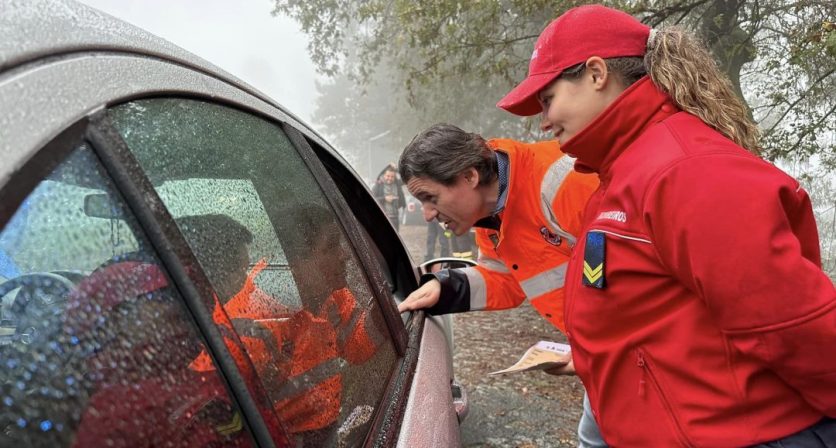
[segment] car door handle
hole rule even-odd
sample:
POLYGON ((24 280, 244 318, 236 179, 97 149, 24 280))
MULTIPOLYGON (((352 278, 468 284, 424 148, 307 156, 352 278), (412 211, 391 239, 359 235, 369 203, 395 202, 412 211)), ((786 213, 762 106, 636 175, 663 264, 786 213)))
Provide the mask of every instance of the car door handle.
POLYGON ((421 275, 436 272, 442 269, 461 268, 476 266, 477 262, 474 260, 464 258, 448 257, 440 257, 425 262, 419 265, 419 272, 421 275))

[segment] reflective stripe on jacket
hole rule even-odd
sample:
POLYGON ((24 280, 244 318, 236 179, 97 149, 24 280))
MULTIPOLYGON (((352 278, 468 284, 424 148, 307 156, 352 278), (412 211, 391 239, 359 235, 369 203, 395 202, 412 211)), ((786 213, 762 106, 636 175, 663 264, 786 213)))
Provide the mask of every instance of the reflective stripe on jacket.
POLYGON ((566 265, 580 229, 582 214, 587 201, 598 185, 597 175, 581 174, 573 170, 574 159, 563 154, 555 141, 529 144, 505 139, 489 140, 489 146, 508 155, 509 172, 507 199, 504 208, 497 216, 500 222, 499 229, 476 228, 476 241, 479 248, 478 266, 444 273, 437 276, 442 283, 442 296, 437 306, 430 309, 430 313, 509 309, 521 305, 527 298, 540 314, 559 329, 564 330, 563 315, 563 290, 566 265))

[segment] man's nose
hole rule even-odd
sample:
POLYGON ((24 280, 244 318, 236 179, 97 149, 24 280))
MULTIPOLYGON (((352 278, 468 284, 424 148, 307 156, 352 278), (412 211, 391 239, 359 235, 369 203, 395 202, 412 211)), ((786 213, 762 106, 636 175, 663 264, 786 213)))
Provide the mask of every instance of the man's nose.
POLYGON ((422 204, 422 211, 425 221, 429 222, 436 218, 438 214, 437 210, 433 207, 430 205, 422 204))
POLYGON ((552 128, 552 126, 547 117, 547 110, 543 110, 540 115, 540 122, 539 127, 542 132, 549 132, 552 128))

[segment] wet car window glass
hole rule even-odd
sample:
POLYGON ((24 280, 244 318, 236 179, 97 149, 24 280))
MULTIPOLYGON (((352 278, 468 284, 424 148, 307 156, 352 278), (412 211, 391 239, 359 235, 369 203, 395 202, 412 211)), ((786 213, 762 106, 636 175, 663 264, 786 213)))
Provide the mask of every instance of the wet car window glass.
POLYGON ((220 328, 229 321, 242 342, 268 396, 294 444, 308 446, 354 446, 363 441, 397 358, 393 343, 367 278, 346 236, 321 189, 283 131, 278 126, 243 112, 213 104, 183 99, 152 99, 123 104, 110 111, 111 119, 142 166, 198 258, 216 294, 215 319, 220 328))
POLYGON ((30 193, 0 233, 0 429, 0 446, 136 446, 137 440, 148 446, 188 447, 215 443, 249 447, 251 440, 218 375, 213 371, 198 371, 189 367, 204 347, 185 306, 131 214, 114 189, 94 154, 84 145, 75 151, 30 193), (104 212, 120 218, 103 218, 104 212))

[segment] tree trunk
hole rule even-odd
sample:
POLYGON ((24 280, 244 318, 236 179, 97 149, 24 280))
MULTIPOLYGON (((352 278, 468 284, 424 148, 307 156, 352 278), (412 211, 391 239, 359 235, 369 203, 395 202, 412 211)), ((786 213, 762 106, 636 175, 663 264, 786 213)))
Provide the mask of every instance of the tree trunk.
POLYGON ((745 102, 740 84, 740 73, 743 65, 754 60, 756 55, 750 32, 740 26, 740 12, 743 2, 738 0, 715 0, 710 3, 702 20, 701 32, 703 38, 711 50, 720 67, 728 76, 736 93, 745 102))

